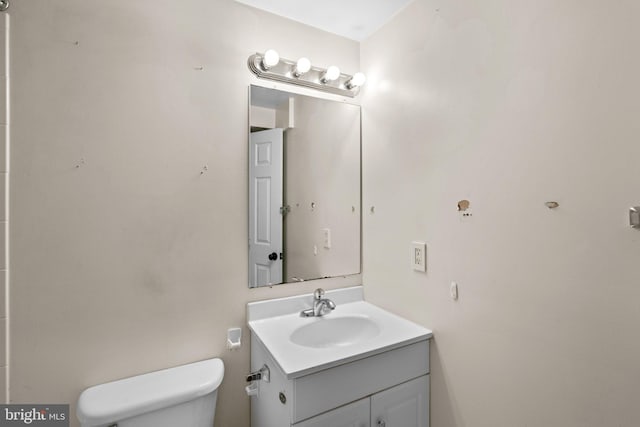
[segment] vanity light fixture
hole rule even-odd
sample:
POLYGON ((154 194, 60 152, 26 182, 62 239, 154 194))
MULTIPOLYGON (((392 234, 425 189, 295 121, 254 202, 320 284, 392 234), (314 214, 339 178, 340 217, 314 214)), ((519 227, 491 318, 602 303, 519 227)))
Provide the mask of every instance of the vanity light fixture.
POLYGON ((311 68, 311 63, 309 59, 305 57, 303 57, 299 59, 298 60, 295 67, 293 71, 293 76, 297 78, 298 78, 303 74, 308 73, 311 68))
POLYGON ((264 54, 258 53, 250 56, 248 60, 248 67, 257 77, 314 89, 342 96, 355 97, 366 80, 364 74, 358 73, 352 76, 341 72, 337 66, 333 65, 326 69, 312 66, 308 58, 303 57, 295 61, 281 58, 275 50, 269 49, 264 54))

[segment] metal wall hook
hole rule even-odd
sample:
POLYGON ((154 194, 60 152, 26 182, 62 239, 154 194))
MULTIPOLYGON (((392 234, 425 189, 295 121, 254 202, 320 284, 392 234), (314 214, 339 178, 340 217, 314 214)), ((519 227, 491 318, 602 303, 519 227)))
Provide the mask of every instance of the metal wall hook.
POLYGON ((9 8, 10 2, 9 4, 9 0, 0 0, 0 13, 1 11, 5 11, 9 8))

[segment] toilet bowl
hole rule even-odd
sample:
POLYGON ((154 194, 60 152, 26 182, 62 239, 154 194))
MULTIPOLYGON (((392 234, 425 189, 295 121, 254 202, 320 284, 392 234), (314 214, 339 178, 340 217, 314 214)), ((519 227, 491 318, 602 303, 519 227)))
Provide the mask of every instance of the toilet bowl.
POLYGON ((77 403, 77 415, 82 427, 109 427, 113 426, 124 427, 211 427, 214 421, 217 390, 224 376, 224 365, 220 359, 215 358, 120 380, 91 387, 82 392, 77 403))

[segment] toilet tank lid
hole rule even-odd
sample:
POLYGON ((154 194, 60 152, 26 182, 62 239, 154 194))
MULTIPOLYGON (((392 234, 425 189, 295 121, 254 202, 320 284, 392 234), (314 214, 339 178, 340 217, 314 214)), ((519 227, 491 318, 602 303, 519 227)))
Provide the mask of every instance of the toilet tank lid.
POLYGON ((79 398, 77 406, 77 417, 83 424, 96 425, 113 422, 189 401, 205 395, 217 389, 223 379, 224 367, 222 360, 216 358, 145 374, 91 387, 83 391, 79 398))

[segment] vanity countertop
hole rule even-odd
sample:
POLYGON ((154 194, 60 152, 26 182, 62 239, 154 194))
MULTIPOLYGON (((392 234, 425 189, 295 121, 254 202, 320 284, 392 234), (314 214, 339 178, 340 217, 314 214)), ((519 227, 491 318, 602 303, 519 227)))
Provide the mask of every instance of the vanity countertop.
POLYGON ((252 303, 248 303, 248 326, 269 351, 288 379, 299 377, 431 338, 432 331, 362 300, 362 286, 350 288, 328 291, 325 296, 336 303, 336 309, 324 316, 303 318, 299 316, 300 311, 312 306, 314 298, 311 294, 252 303))

